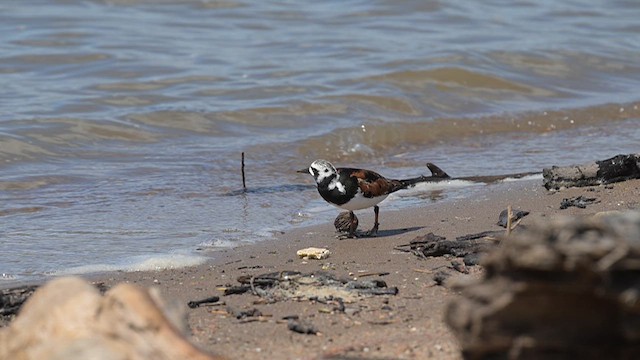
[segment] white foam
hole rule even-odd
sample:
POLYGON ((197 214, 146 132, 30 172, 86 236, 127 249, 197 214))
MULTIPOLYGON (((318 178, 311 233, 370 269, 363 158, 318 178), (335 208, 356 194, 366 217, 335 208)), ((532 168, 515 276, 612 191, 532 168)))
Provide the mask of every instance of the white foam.
POLYGON ((482 186, 487 185, 484 183, 465 180, 447 180, 435 182, 424 182, 418 183, 414 186, 410 188, 400 191, 396 193, 399 197, 410 196, 427 192, 440 190, 451 189, 474 186, 482 186))
POLYGON ((542 180, 543 178, 542 172, 537 174, 533 174, 518 178, 506 178, 503 180, 501 181, 506 182, 527 181, 530 180, 542 180))
POLYGON ((4 273, 1 273, 0 276, 0 281, 5 280, 16 280, 18 277, 16 275, 4 273))
POLYGON ((57 271, 51 273, 51 275, 72 275, 94 273, 122 271, 128 272, 145 271, 155 271, 180 268, 199 265, 206 262, 207 258, 202 256, 182 254, 162 254, 158 255, 141 257, 134 257, 119 264, 95 264, 79 266, 57 271))
POLYGON ((226 239, 217 238, 204 241, 198 244, 199 247, 204 247, 216 249, 221 248, 225 249, 232 248, 238 245, 239 244, 239 240, 234 238, 230 239, 226 239))
MULTIPOLYGON (((435 182, 424 182, 418 183, 414 186, 405 190, 396 193, 399 197, 412 196, 431 191, 462 188, 464 187, 479 186, 485 186, 487 183, 476 181, 454 179, 435 182)), ((517 178, 508 177, 499 181, 500 182, 512 182, 536 180, 542 179, 542 174, 538 173, 517 178)))
POLYGON ((268 238, 272 237, 276 234, 278 234, 282 232, 281 230, 271 227, 268 227, 261 229, 254 232, 254 234, 262 238, 268 238))
POLYGON ((218 237, 205 240, 199 243, 198 246, 210 249, 224 249, 233 248, 243 244, 251 244, 259 241, 265 238, 271 238, 276 234, 282 233, 282 230, 271 227, 267 227, 250 232, 239 230, 232 232, 228 231, 224 234, 225 236, 218 237))

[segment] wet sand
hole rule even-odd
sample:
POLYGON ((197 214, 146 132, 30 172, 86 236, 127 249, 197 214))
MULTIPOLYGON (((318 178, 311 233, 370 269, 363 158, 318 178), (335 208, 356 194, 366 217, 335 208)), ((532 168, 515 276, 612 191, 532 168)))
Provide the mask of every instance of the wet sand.
MULTIPOLYGON (((338 240, 335 236, 333 223, 297 229, 262 243, 221 251, 212 262, 197 267, 151 272, 119 273, 98 276, 108 287, 120 281, 159 287, 165 299, 186 305, 190 301, 217 295, 225 305, 207 306, 186 310, 193 341, 206 350, 235 359, 316 359, 320 358, 397 359, 460 359, 458 342, 443 321, 443 314, 449 301, 459 295, 447 285, 453 282, 482 277, 481 266, 472 267, 469 275, 450 270, 451 276, 443 286, 437 285, 432 276, 439 270, 449 270, 452 258, 446 256, 422 259, 410 253, 394 250, 396 246, 406 244, 416 237, 430 232, 453 239, 458 236, 489 230, 501 230, 496 224, 499 213, 509 205, 532 212, 519 225, 524 226, 560 215, 587 216, 601 211, 638 209, 640 201, 640 181, 635 180, 606 186, 567 189, 557 192, 548 192, 542 187, 541 180, 488 184, 480 194, 472 198, 446 201, 424 207, 397 211, 385 211, 383 202, 381 208, 381 230, 378 237, 338 240), (309 272, 325 270, 341 277, 384 280, 389 287, 398 287, 398 294, 363 297, 347 306, 344 312, 334 310, 336 304, 293 300, 265 303, 261 298, 250 293, 222 296, 221 288, 237 285, 236 279, 242 275, 255 275, 286 270, 309 272), (296 255, 296 251, 311 246, 328 248, 333 254, 326 260, 301 260, 296 255), (300 334, 289 330, 285 318, 295 315, 313 325, 319 332, 315 335, 300 334), (584 209, 573 207, 560 211, 561 200, 580 195, 598 200, 584 209), (256 308, 263 316, 238 319, 226 310, 245 311, 256 308), (370 273, 383 273, 388 275, 378 276, 370 273)), ((373 211, 359 211, 360 229, 367 229, 372 225, 373 211)))

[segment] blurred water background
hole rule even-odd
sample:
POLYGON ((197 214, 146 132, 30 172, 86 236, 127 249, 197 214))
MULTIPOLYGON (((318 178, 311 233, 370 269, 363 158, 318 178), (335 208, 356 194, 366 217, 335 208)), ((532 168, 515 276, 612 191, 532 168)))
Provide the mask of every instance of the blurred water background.
MULTIPOLYGON (((640 140, 640 2, 631 0, 494 0, 412 1, 104 0, 8 0, 0 5, 0 285, 62 273, 171 267, 193 264, 215 254, 217 249, 260 240, 291 228, 333 219, 337 212, 319 198, 309 177, 294 172, 320 157, 339 165, 367 167, 394 178, 428 173, 423 163, 432 161, 454 176, 483 175, 541 170, 545 166, 579 163, 637 151, 640 140), (240 196, 240 153, 245 151, 248 193, 240 196)), ((432 194, 427 189, 387 200, 384 209, 422 206, 469 194, 455 189, 432 194)))

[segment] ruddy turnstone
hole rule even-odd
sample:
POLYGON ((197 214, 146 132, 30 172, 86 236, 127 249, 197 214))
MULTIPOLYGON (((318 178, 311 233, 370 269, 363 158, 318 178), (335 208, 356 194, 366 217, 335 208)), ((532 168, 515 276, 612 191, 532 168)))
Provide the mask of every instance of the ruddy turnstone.
POLYGON ((430 177, 422 176, 405 180, 388 179, 371 170, 352 168, 336 168, 329 162, 325 160, 316 160, 307 168, 297 172, 309 172, 315 179, 318 191, 324 200, 335 206, 349 211, 350 224, 347 236, 356 238, 357 219, 352 211, 373 207, 375 216, 373 228, 364 234, 368 236, 375 236, 379 226, 379 208, 377 204, 384 200, 388 195, 399 190, 405 189, 417 183, 427 181, 433 178, 444 178, 449 176, 443 171, 431 163, 427 165, 434 175, 430 177))

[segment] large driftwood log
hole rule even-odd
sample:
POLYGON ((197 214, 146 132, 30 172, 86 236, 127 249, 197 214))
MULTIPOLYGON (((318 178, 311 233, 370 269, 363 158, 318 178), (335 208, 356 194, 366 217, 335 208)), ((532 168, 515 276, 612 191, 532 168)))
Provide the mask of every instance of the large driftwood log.
POLYGON ((184 319, 175 308, 167 307, 154 291, 146 290, 130 284, 121 284, 108 291, 104 296, 93 286, 81 279, 72 277, 54 280, 39 288, 27 301, 14 321, 6 328, 0 330, 0 360, 19 359, 62 359, 75 360, 85 359, 108 360, 120 359, 139 360, 153 359, 164 360, 176 359, 199 360, 214 360, 220 358, 204 353, 188 341, 184 335, 184 319))
POLYGON ((502 245, 485 258, 485 277, 476 283, 459 286, 462 296, 451 303, 447 309, 446 320, 459 338, 465 359, 639 359, 640 353, 640 212, 601 215, 590 218, 559 218, 547 224, 540 224, 503 240, 502 245))
POLYGON ((563 167, 554 166, 550 168, 543 169, 544 187, 549 190, 554 189, 556 190, 565 187, 579 187, 599 185, 639 178, 640 178, 640 154, 630 154, 628 155, 618 155, 612 158, 580 165, 575 165, 563 167))
MULTIPOLYGON (((41 285, 24 285, 16 287, 0 290, 0 327, 4 327, 13 320, 20 310, 23 305, 29 298, 39 287, 41 285)), ((93 285, 102 293, 106 292, 107 289, 103 282, 94 282, 93 285)))

